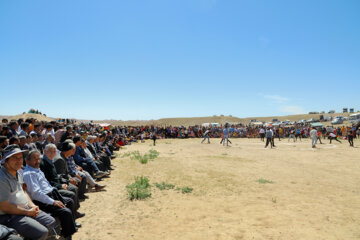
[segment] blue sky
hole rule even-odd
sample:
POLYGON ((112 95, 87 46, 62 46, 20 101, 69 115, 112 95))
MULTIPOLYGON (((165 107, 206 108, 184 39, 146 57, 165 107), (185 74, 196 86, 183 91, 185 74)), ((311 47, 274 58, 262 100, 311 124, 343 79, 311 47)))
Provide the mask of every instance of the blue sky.
POLYGON ((344 107, 353 107, 359 111, 360 69, 360 1, 356 0, 201 0, 105 0, 50 1, 46 0, 24 1, 2 0, 0 4, 0 78, 3 101, 0 110, 0 115, 15 115, 34 107, 53 117, 92 119, 155 119, 169 117, 193 117, 218 115, 222 114, 242 117, 284 115, 315 111, 340 110, 344 107))

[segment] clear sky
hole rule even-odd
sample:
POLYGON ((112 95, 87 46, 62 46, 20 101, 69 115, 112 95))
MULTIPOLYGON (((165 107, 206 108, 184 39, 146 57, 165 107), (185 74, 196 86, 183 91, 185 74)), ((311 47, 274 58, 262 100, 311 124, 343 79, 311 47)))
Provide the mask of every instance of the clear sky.
POLYGON ((360 0, 134 0, 64 0, 60 1, 38 0, 26 1, 0 0, 0 76, 2 103, 0 109, 0 115, 14 115, 35 108, 52 117, 91 119, 155 119, 167 117, 193 117, 218 115, 222 114, 243 117, 283 115, 319 111, 340 110, 344 107, 352 107, 360 111, 360 0))

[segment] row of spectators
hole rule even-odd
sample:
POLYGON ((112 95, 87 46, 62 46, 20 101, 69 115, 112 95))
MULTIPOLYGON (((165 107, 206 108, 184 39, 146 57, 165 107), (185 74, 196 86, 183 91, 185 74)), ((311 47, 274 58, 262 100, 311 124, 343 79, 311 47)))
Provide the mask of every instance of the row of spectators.
POLYGON ((110 177, 113 166, 110 159, 115 158, 114 151, 119 150, 117 135, 113 135, 111 131, 106 131, 91 124, 78 126, 65 125, 55 122, 45 123, 31 119, 6 122, 3 118, 0 128, 0 157, 1 161, 0 176, 0 239, 46 239, 58 234, 65 239, 71 239, 73 234, 82 226, 76 220, 86 215, 78 211, 81 202, 89 198, 85 193, 95 191, 105 191, 106 186, 98 183, 104 178, 110 177))
MULTIPOLYGON (((142 139, 149 139, 152 135, 156 135, 159 138, 201 138, 208 127, 203 127, 196 125, 197 126, 182 127, 184 126, 177 127, 173 126, 161 127, 157 126, 117 127, 107 128, 112 135, 116 135, 118 137, 116 143, 121 146, 142 139)), ((13 121, 2 126, 0 124, 0 134, 8 137, 12 144, 15 139, 10 139, 14 134, 14 132, 18 132, 20 136, 24 135, 28 132, 27 141, 29 143, 31 137, 39 140, 32 140, 42 142, 47 138, 46 133, 51 132, 55 140, 56 145, 66 137, 61 134, 68 129, 66 129, 66 123, 61 123, 54 121, 49 123, 43 122, 34 123, 34 120, 28 119, 24 122, 21 118, 16 122, 13 121), (37 136, 33 133, 42 133, 37 135, 37 136), (42 129, 40 132, 38 129, 42 129)), ((230 137, 234 138, 239 137, 256 138, 260 137, 260 132, 263 127, 261 126, 245 126, 241 124, 237 125, 232 125, 229 127, 230 137)), ((282 126, 274 126, 273 129, 275 134, 281 137, 288 137, 292 131, 296 131, 296 135, 300 135, 303 137, 308 137, 311 129, 311 125, 301 125, 289 126, 286 125, 282 126)), ((348 127, 343 126, 335 128, 327 127, 318 127, 318 131, 322 133, 324 137, 330 131, 339 136, 347 136, 350 130, 359 137, 360 135, 360 131, 358 126, 348 127)), ((73 125, 73 130, 78 133, 90 131, 91 132, 97 131, 98 133, 103 128, 90 122, 89 124, 85 124, 73 125)), ((210 137, 221 137, 224 126, 220 125, 221 126, 210 126, 210 137)))
MULTIPOLYGON (((171 126, 165 127, 148 126, 130 127, 114 127, 113 133, 123 137, 123 140, 128 142, 135 141, 139 139, 150 139, 154 133, 159 138, 201 138, 208 129, 210 131, 209 136, 217 138, 222 137, 224 126, 220 125, 221 126, 215 126, 203 127, 199 126, 181 127, 175 127, 171 126)), ((240 124, 238 125, 232 125, 228 127, 230 137, 235 138, 261 138, 261 133, 265 128, 262 126, 245 126, 240 124)), ((298 125, 294 126, 277 126, 272 127, 276 136, 287 138, 293 132, 302 137, 309 137, 311 129, 310 125, 298 125)), ((339 136, 347 136, 350 130, 360 138, 360 130, 358 126, 348 127, 343 126, 338 128, 326 127, 317 127, 318 131, 322 133, 324 137, 329 133, 332 132, 339 136)), ((120 146, 125 143, 119 142, 120 146)))

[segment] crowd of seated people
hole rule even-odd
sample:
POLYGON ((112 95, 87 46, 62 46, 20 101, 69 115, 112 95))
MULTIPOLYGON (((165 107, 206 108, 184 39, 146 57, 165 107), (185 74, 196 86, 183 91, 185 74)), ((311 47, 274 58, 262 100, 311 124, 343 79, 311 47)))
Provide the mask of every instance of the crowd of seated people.
POLYGON ((114 151, 119 150, 117 135, 92 124, 68 125, 54 121, 50 122, 40 122, 33 119, 10 121, 3 119, 0 128, 0 157, 1 161, 0 172, 0 239, 47 239, 55 235, 59 235, 64 239, 71 239, 81 225, 77 220, 86 214, 79 212, 80 204, 88 198, 88 192, 106 191, 106 186, 99 183, 104 178, 109 178, 114 167, 110 161, 115 158, 114 151))

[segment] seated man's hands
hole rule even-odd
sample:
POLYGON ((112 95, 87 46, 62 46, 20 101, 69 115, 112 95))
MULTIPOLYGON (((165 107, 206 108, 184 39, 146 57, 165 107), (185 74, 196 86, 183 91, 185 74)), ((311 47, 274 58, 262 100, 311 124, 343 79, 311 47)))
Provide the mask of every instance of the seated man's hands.
POLYGON ((27 211, 26 215, 33 218, 37 217, 40 211, 39 207, 37 206, 35 206, 31 208, 27 210, 27 211))
POLYGON ((65 206, 61 201, 55 200, 53 204, 55 206, 60 208, 64 208, 65 206))
POLYGON ((74 178, 70 178, 70 183, 77 186, 78 184, 78 183, 74 178))

